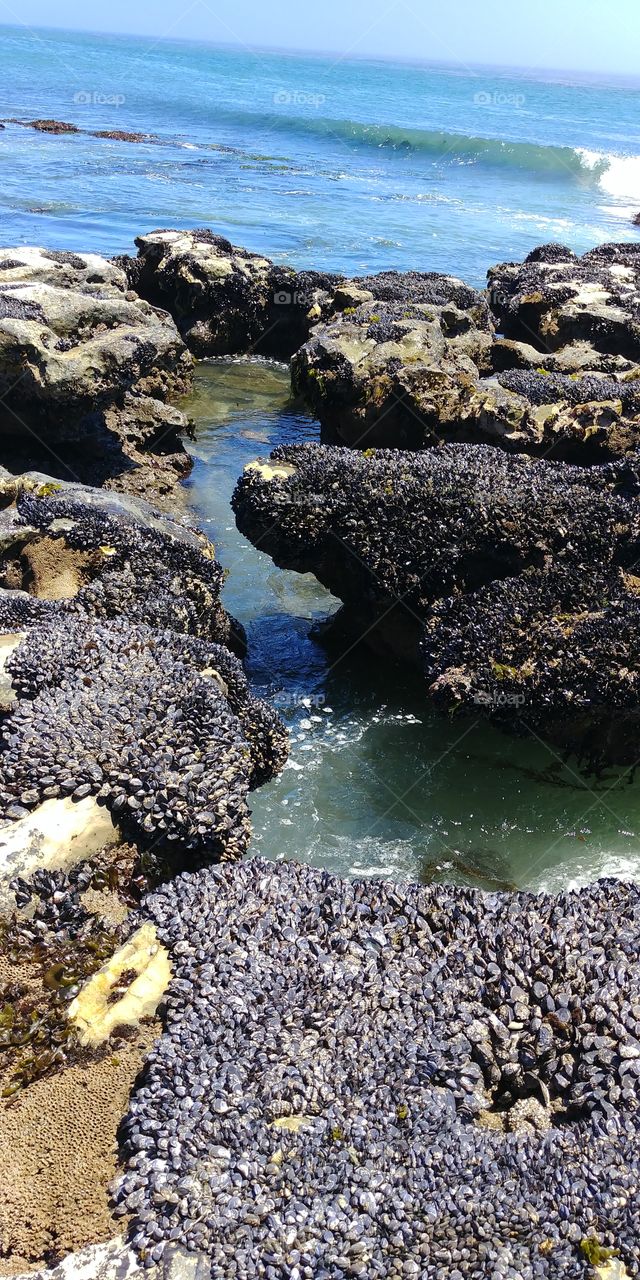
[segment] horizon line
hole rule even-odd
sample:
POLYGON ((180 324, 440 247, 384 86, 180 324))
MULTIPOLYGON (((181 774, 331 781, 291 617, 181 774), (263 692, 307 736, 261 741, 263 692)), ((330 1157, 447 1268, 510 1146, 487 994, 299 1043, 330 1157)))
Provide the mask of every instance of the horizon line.
POLYGON ((153 35, 147 32, 124 32, 104 29, 38 25, 16 22, 0 22, 0 30, 6 29, 21 32, 44 32, 63 35, 92 36, 106 36, 118 39, 153 40, 155 44, 170 44, 199 45, 237 52, 275 54, 282 56, 302 56, 321 59, 341 55, 341 62, 369 62, 408 66, 439 68, 466 74, 487 71, 528 75, 583 76, 629 82, 640 88, 640 72, 603 70, 594 68, 527 65, 512 63, 488 63, 465 60, 453 61, 435 58, 414 58, 400 54, 388 55, 373 52, 359 53, 350 50, 345 53, 338 48, 313 49, 289 46, 252 44, 240 41, 226 41, 194 36, 153 35))

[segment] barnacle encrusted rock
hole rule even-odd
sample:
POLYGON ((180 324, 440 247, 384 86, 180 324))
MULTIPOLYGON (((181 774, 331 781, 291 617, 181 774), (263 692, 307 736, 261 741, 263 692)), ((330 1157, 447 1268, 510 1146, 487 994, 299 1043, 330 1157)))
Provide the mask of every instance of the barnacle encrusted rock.
POLYGON ((500 329, 506 338, 532 345, 541 352, 555 353, 576 343, 590 344, 594 353, 592 368, 597 369, 599 355, 638 363, 640 359, 640 243, 603 244, 579 257, 561 244, 547 244, 534 249, 522 263, 504 263, 491 268, 488 274, 490 300, 500 329))
POLYGON ((354 447, 385 445, 401 448, 420 448, 450 434, 465 438, 482 422, 487 433, 505 431, 517 421, 510 422, 509 395, 496 388, 492 397, 476 388, 480 369, 490 373, 491 327, 486 298, 453 277, 434 274, 385 275, 368 279, 371 300, 345 309, 315 328, 309 340, 292 360, 292 385, 319 418, 325 434, 354 447))
POLYGON ((132 287, 147 300, 170 311, 188 347, 199 357, 251 351, 285 359, 305 341, 321 303, 325 303, 342 277, 313 271, 300 272, 238 247, 207 229, 188 230, 158 230, 136 238, 139 257, 118 259, 126 270, 132 287))
POLYGON ((485 297, 447 277, 432 277, 431 295, 407 284, 402 298, 369 282, 370 294, 317 326, 292 361, 292 383, 321 422, 325 438, 354 447, 375 446, 418 449, 444 441, 488 442, 508 449, 588 464, 613 458, 637 448, 640 441, 640 344, 634 346, 639 306, 635 277, 640 261, 634 245, 608 245, 580 258, 553 245, 535 250, 523 264, 508 264, 489 271, 489 294, 498 328, 506 335, 495 339, 485 297), (529 307, 537 318, 529 324, 529 307))
MULTIPOLYGON (((97 796, 124 832, 138 842, 177 848, 212 858, 235 858, 244 852, 251 837, 247 793, 279 770, 287 757, 286 733, 276 713, 250 693, 241 665, 225 646, 125 620, 91 623, 85 617, 55 616, 34 625, 9 663, 18 701, 3 727, 0 761, 0 814, 8 819, 18 817, 48 798, 70 796, 74 801, 97 796)), ((4 611, 10 611, 12 601, 5 598, 4 611)))
POLYGON ((127 1165, 118 1193, 119 1212, 135 1214, 131 1239, 146 1266, 161 1265, 174 1240, 209 1259, 212 1276, 287 1275, 293 1267, 310 1277, 383 1276, 543 1278, 586 1280, 591 1273, 582 1242, 592 1237, 601 1257, 616 1255, 633 1276, 640 1266, 640 1207, 635 1193, 640 1131, 640 889, 610 880, 559 896, 483 894, 466 888, 343 881, 302 864, 253 862, 181 876, 149 897, 143 907, 170 953, 175 973, 167 993, 167 1025, 135 1093, 122 1131, 127 1165), (497 1127, 483 1123, 488 1108, 497 1127))
POLYGON ((584 468, 532 460, 485 446, 452 445, 422 453, 379 450, 365 453, 311 445, 275 449, 267 471, 247 467, 236 489, 233 504, 240 530, 282 567, 312 573, 348 606, 354 631, 376 647, 421 661, 431 691, 442 706, 460 706, 517 727, 530 726, 592 756, 628 761, 637 757, 640 731, 637 675, 639 584, 635 569, 640 551, 639 473, 631 462, 584 468))
POLYGON ((0 251, 0 423, 5 443, 5 461, 9 447, 42 459, 52 446, 78 446, 71 466, 76 472, 91 465, 99 471, 101 452, 109 458, 105 474, 120 475, 132 471, 145 451, 156 455, 158 466, 185 472, 189 463, 177 435, 189 426, 185 415, 167 403, 190 387, 192 361, 170 316, 130 292, 124 270, 97 256, 19 247, 0 251))
POLYGON ((617 564, 601 570, 572 564, 556 569, 527 568, 518 578, 511 577, 437 603, 426 618, 422 642, 424 669, 432 698, 442 710, 487 713, 495 723, 537 732, 573 749, 587 762, 595 766, 608 760, 635 766, 640 740, 640 694, 638 637, 640 624, 640 579, 617 564))
POLYGON ((138 499, 73 485, 63 486, 44 477, 28 476, 0 480, 10 532, 0 555, 0 623, 5 631, 26 629, 37 620, 69 614, 106 619, 124 617, 209 638, 243 653, 244 631, 226 613, 218 600, 224 574, 207 539, 138 499))
POLYGON ((170 980, 171 967, 167 950, 158 943, 155 927, 147 921, 127 941, 87 982, 69 1006, 68 1017, 75 1030, 81 1045, 94 1047, 107 1040, 116 1026, 138 1026, 143 1019, 154 1016, 170 980))

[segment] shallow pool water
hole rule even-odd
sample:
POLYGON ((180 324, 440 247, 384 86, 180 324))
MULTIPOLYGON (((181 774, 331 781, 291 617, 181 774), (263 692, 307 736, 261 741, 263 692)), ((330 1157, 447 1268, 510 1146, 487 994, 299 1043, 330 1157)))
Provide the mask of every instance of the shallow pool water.
POLYGON ((229 502, 237 478, 246 463, 282 443, 319 439, 318 425, 290 403, 288 369, 277 364, 248 360, 204 362, 198 366, 194 391, 186 406, 196 424, 189 494, 195 516, 215 542, 221 562, 229 571, 223 602, 247 628, 249 647, 248 674, 256 689, 277 704, 291 732, 291 759, 281 776, 252 796, 254 837, 252 851, 272 859, 297 858, 342 873, 417 880, 450 880, 488 887, 558 888, 586 883, 602 874, 640 877, 640 783, 613 772, 596 783, 539 741, 515 739, 474 720, 449 720, 430 709, 420 677, 356 650, 338 656, 313 638, 313 628, 340 605, 313 577, 279 570, 237 532, 229 502))

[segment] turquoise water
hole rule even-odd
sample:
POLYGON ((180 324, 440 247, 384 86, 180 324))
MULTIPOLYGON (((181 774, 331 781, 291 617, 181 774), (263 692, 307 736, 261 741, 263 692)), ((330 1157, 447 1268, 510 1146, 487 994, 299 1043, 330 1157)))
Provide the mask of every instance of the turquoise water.
POLYGON ((89 131, 115 128, 155 134, 158 141, 134 145, 80 135, 53 138, 9 123, 0 135, 3 164, 0 240, 115 253, 130 249, 134 234, 159 226, 208 224, 235 241, 295 264, 357 272, 391 267, 453 270, 475 284, 481 282, 490 263, 522 256, 536 243, 559 238, 580 251, 608 239, 636 237, 629 216, 640 208, 640 85, 544 78, 489 69, 475 71, 273 53, 223 50, 208 45, 6 28, 0 28, 0 114, 5 117, 56 117, 89 131))
POLYGON ((389 876, 394 879, 449 880, 485 886, 555 887, 589 882, 602 874, 640 877, 640 787, 613 773, 598 782, 584 777, 538 741, 517 741, 484 725, 439 717, 428 707, 420 679, 357 651, 338 659, 313 638, 313 628, 339 606, 312 576, 280 571, 237 532, 228 503, 237 477, 246 463, 282 442, 318 439, 316 424, 289 404, 289 379, 285 367, 256 361, 202 363, 198 368, 195 393, 186 404, 197 423, 189 496, 201 523, 215 540, 221 560, 230 569, 224 603, 247 626, 251 683, 277 704, 293 735, 290 762, 280 777, 253 795, 253 852, 273 859, 298 858, 345 873, 389 876))

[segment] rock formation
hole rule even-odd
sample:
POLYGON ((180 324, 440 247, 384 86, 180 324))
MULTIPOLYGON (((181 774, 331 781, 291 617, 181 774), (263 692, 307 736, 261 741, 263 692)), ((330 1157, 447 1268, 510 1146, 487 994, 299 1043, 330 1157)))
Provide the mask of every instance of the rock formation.
POLYGON ((439 704, 489 717, 516 728, 531 728, 592 759, 636 760, 639 746, 637 625, 640 581, 635 571, 640 553, 639 472, 630 462, 585 469, 513 456, 489 447, 452 445, 420 453, 385 450, 364 452, 306 445, 276 449, 267 464, 250 464, 239 482, 232 500, 239 528, 281 567, 312 573, 347 605, 352 632, 375 647, 421 664, 429 690, 439 704))
POLYGON ((162 230, 137 237, 138 257, 118 259, 126 269, 132 288, 149 301, 170 311, 188 347, 198 357, 250 352, 286 359, 305 341, 322 301, 328 300, 340 277, 318 272, 298 272, 240 248, 205 228, 192 231, 162 230))
POLYGON ((186 417, 170 403, 190 386, 192 361, 169 315, 131 293, 124 271, 97 255, 64 253, 34 248, 0 250, 0 425, 5 443, 2 460, 46 467, 57 464, 63 477, 117 481, 124 473, 135 488, 133 473, 146 452, 154 457, 157 489, 187 472, 189 463, 178 435, 189 427, 186 417))

